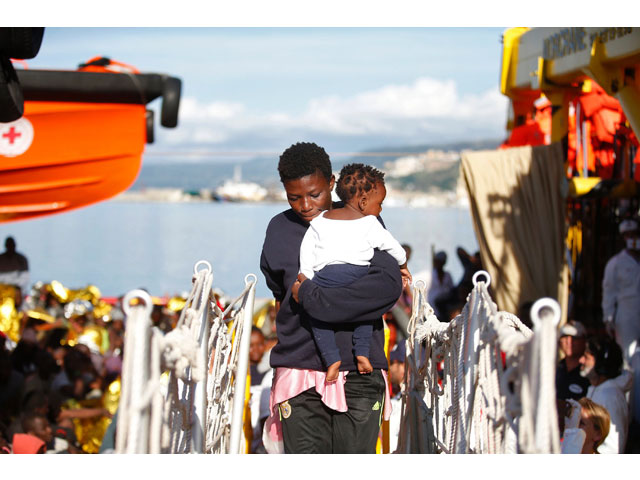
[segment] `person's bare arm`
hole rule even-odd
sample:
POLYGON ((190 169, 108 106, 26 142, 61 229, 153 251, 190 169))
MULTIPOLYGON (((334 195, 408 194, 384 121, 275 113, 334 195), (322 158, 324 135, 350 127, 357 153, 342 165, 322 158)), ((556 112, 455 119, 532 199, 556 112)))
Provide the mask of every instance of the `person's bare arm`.
POLYGON ((58 416, 58 421, 61 421, 65 419, 84 419, 105 416, 111 418, 112 416, 108 410, 104 408, 80 408, 78 409, 65 409, 61 410, 58 416))
POLYGON ((400 272, 402 277, 403 285, 403 289, 410 286, 412 282, 412 276, 407 266, 407 265, 406 261, 403 265, 400 265, 400 272))

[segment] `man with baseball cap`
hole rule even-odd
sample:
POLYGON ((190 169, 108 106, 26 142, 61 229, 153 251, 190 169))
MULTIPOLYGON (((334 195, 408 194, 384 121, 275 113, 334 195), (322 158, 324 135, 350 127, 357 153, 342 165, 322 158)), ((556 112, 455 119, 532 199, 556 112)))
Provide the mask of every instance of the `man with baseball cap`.
POLYGON ((608 330, 615 338, 622 350, 625 365, 629 366, 633 353, 632 348, 640 337, 640 229, 637 219, 625 219, 620 223, 619 230, 625 241, 625 247, 608 261, 605 269, 602 287, 602 301, 603 319, 608 330))
POLYGON ((565 357, 558 363, 556 371, 556 397, 563 400, 570 399, 578 400, 586 395, 589 384, 589 380, 580 374, 580 359, 584 353, 586 344, 586 332, 584 326, 579 322, 574 320, 570 320, 562 326, 559 335, 559 347, 565 357))
POLYGON ((608 261, 605 269, 602 287, 602 303, 603 319, 608 331, 615 339, 621 348, 624 366, 632 371, 634 387, 631 396, 631 411, 634 422, 640 425, 640 223, 637 218, 623 220, 619 226, 619 232, 624 237, 625 247, 608 261))

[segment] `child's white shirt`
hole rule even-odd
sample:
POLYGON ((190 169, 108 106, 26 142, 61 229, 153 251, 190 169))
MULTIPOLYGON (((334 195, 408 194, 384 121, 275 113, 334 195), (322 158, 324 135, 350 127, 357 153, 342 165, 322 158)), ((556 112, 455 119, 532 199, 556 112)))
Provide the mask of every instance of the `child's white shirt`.
POLYGON ((310 279, 314 277, 314 273, 331 264, 349 264, 365 266, 369 265, 375 248, 386 251, 394 257, 400 266, 406 262, 406 252, 399 242, 384 228, 375 216, 370 215, 354 220, 339 220, 325 218, 323 212, 312 220, 308 229, 302 241, 300 251, 300 272, 310 279))

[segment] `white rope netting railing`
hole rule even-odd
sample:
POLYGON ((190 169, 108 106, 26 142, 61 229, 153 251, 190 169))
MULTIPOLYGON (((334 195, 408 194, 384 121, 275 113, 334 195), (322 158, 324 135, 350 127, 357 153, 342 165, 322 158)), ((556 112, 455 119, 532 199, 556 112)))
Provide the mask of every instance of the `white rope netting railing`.
POLYGON ((223 310, 217 304, 211 287, 213 278, 210 265, 202 260, 195 265, 191 291, 174 329, 165 334, 151 324, 152 300, 146 292, 137 289, 128 293, 123 300, 123 307, 127 316, 120 399, 116 435, 116 453, 242 453, 242 430, 248 363, 248 355, 255 293, 256 277, 252 274, 246 276, 244 291, 223 310), (138 305, 130 305, 136 298, 138 305))
POLYGON ((241 453, 242 429, 245 400, 249 350, 255 291, 256 276, 251 274, 245 278, 245 288, 238 298, 229 304, 223 312, 216 304, 208 345, 209 373, 207 390, 206 453, 241 453), (232 364, 235 368, 229 368, 232 364))
POLYGON ((556 326, 560 318, 559 305, 551 299, 541 299, 535 303, 531 312, 534 328, 533 332, 513 314, 498 311, 488 292, 490 277, 484 270, 474 275, 474 286, 461 313, 449 323, 440 322, 427 302, 424 283, 420 282, 414 287, 413 312, 410 321, 402 396, 402 413, 396 453, 559 453, 559 435, 555 399, 556 326), (487 282, 477 280, 486 275, 487 282))

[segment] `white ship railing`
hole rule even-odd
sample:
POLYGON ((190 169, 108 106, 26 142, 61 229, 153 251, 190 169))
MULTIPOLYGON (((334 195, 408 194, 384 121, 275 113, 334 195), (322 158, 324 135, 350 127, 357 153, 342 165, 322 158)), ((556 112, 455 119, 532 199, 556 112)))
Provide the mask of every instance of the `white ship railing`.
POLYGON ((116 436, 116 453, 243 453, 243 422, 250 338, 255 297, 256 275, 246 275, 243 292, 223 310, 217 305, 212 289, 213 272, 208 262, 202 261, 195 264, 191 290, 174 330, 165 334, 151 324, 152 300, 147 292, 140 290, 131 291, 123 298, 123 308, 127 317, 122 376, 122 387, 118 413, 116 436))
POLYGON ((448 323, 440 322, 427 302, 424 283, 418 282, 414 288, 413 314, 410 321, 402 396, 402 408, 397 453, 560 453, 557 415, 555 403, 555 371, 557 340, 557 325, 560 319, 560 307, 553 299, 539 299, 532 307, 533 332, 514 315, 498 311, 489 294, 490 277, 485 271, 474 274, 474 286, 460 315, 448 323))

